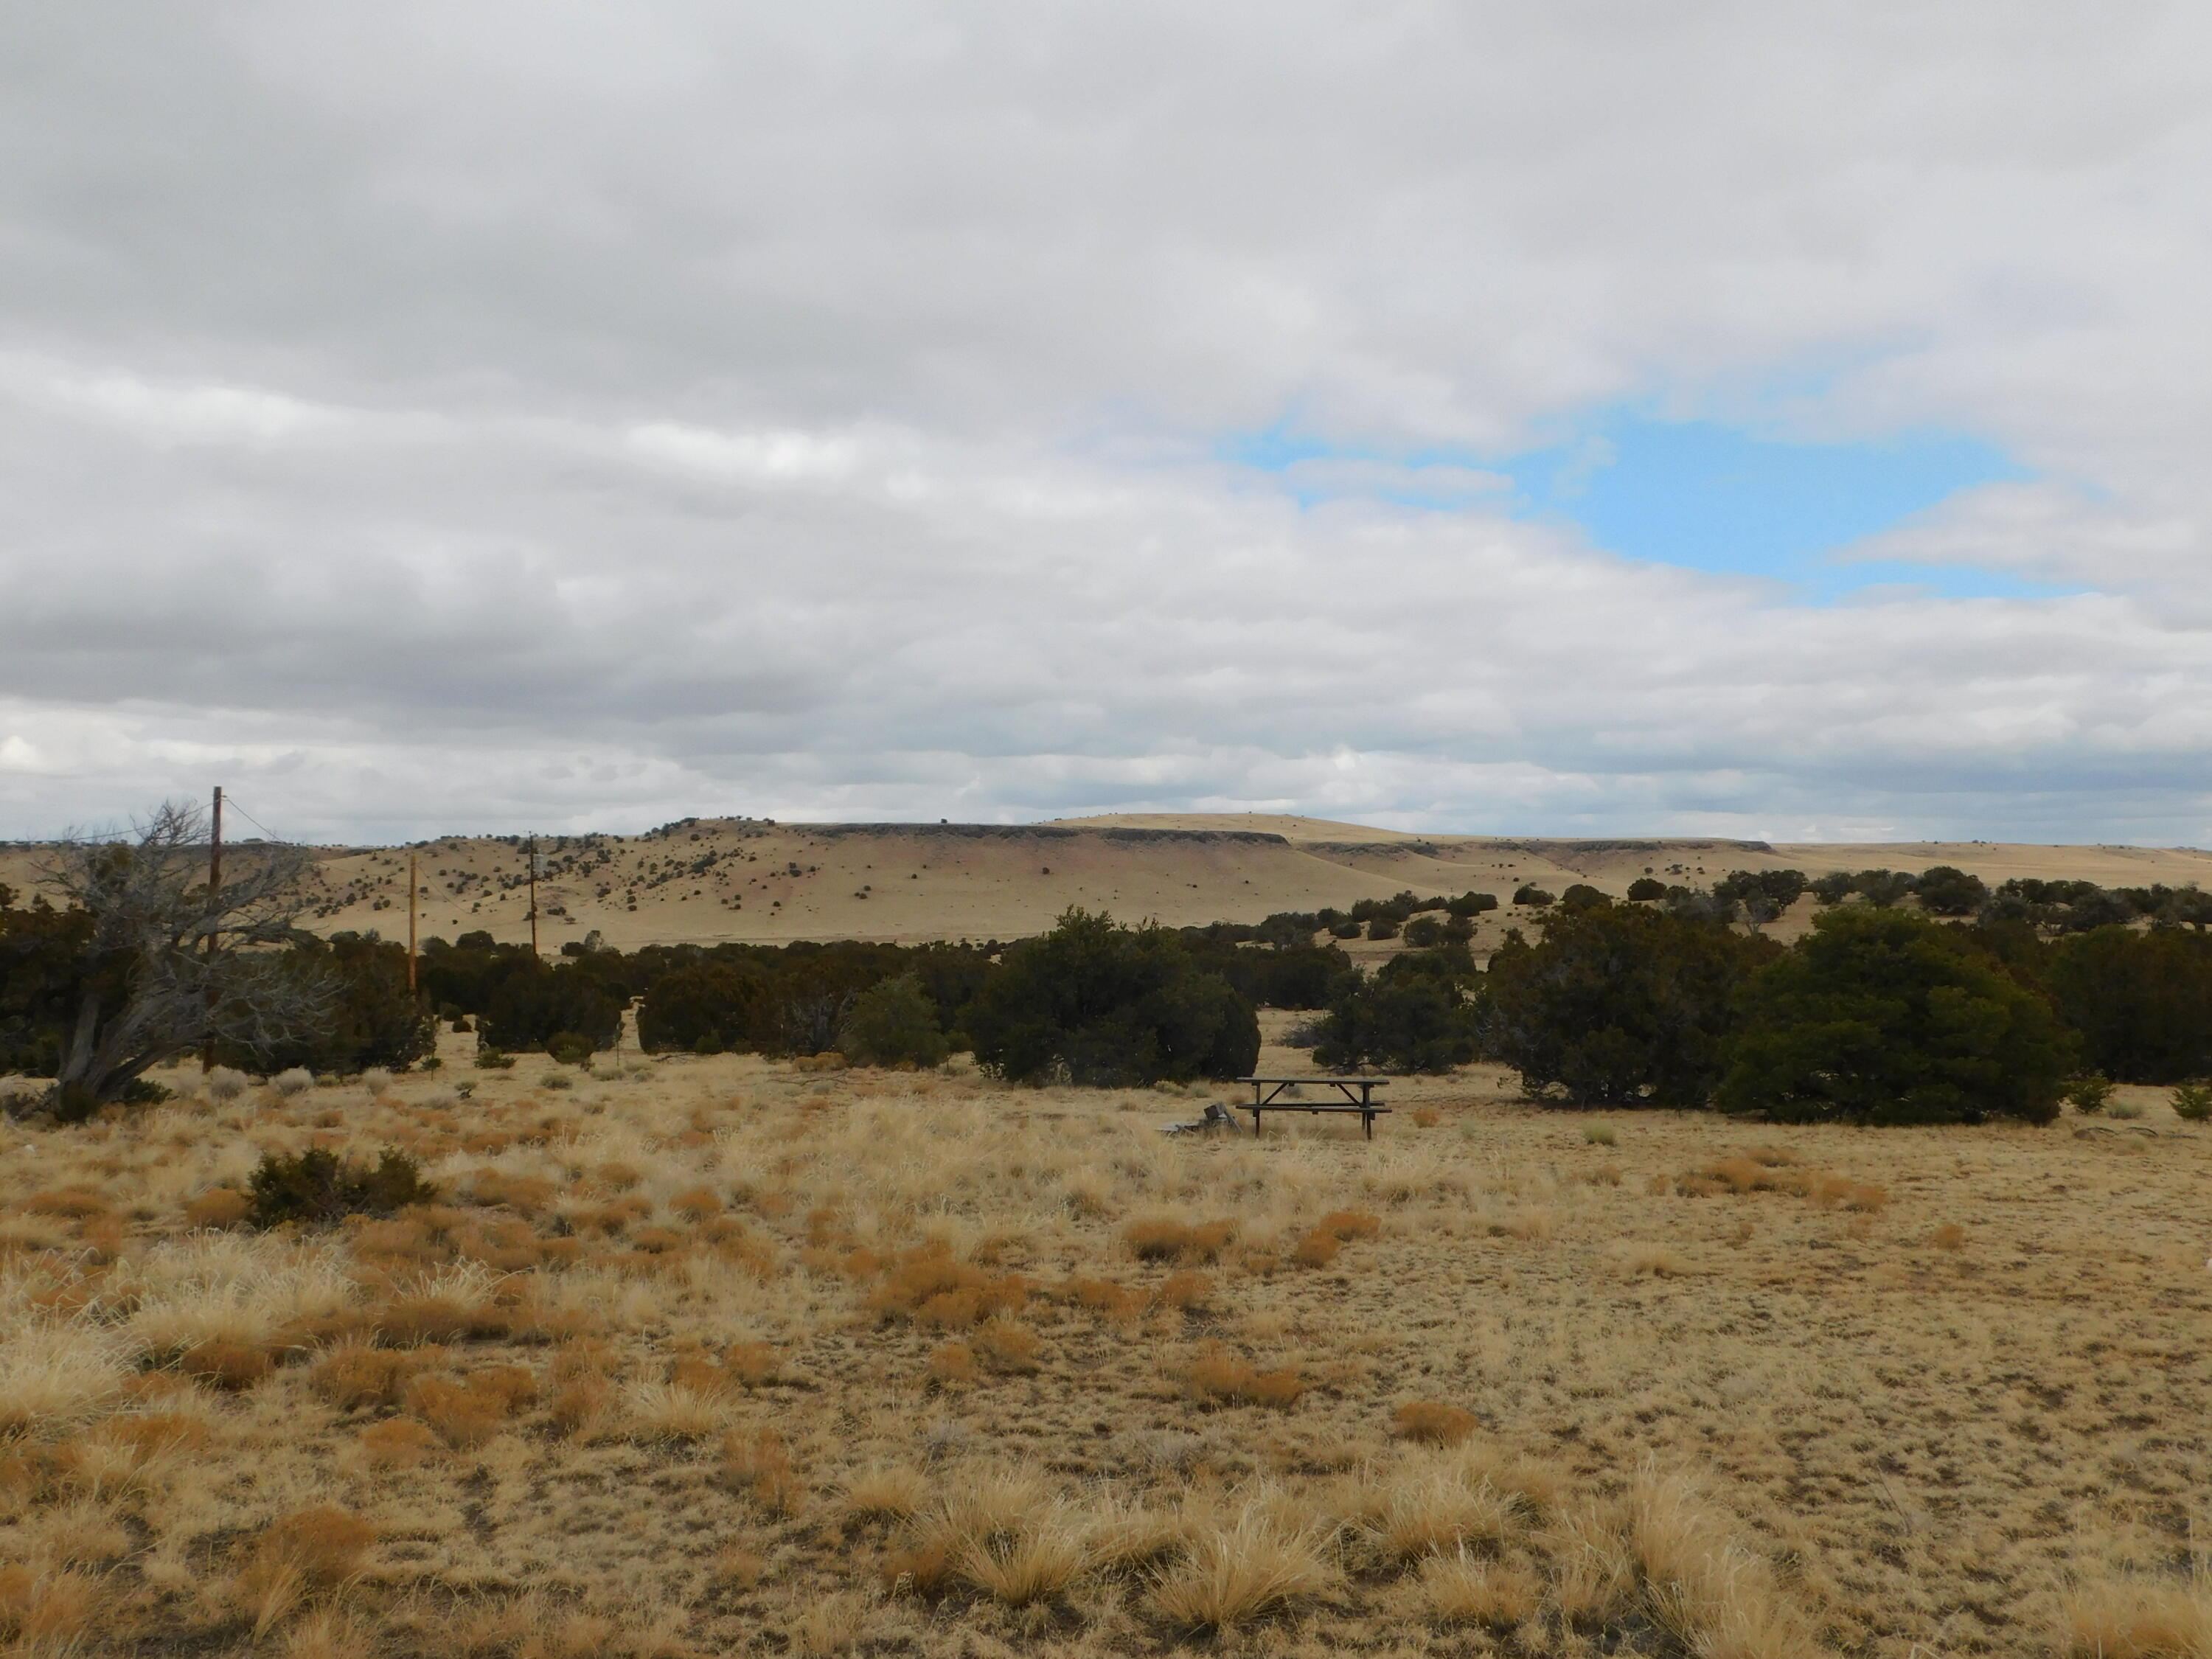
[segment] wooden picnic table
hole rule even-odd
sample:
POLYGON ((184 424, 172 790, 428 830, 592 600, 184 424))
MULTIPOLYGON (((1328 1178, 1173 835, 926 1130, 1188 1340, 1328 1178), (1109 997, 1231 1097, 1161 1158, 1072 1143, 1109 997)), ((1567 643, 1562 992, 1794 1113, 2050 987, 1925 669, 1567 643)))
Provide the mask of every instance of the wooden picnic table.
POLYGON ((1262 1113, 1268 1110, 1317 1113, 1358 1113, 1362 1118, 1366 1137, 1371 1140, 1374 1118, 1392 1109, 1372 1102, 1372 1091, 1387 1085, 1387 1079, 1362 1077, 1310 1075, 1300 1077, 1245 1077, 1235 1080, 1254 1085, 1254 1102, 1245 1109, 1254 1115, 1255 1137, 1260 1133, 1262 1113), (1344 1104, 1329 1102, 1283 1102, 1279 1099, 1287 1087, 1308 1085, 1334 1087, 1343 1097, 1344 1104))

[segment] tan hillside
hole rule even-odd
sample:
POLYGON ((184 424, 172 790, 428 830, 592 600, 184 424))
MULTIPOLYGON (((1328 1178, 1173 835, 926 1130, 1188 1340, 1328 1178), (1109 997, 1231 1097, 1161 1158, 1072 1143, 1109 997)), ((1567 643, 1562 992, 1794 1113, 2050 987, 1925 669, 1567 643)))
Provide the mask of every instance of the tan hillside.
MULTIPOLYGON (((597 929, 609 945, 863 938, 901 941, 1018 937, 1041 931, 1071 904, 1176 925, 1256 921, 1274 911, 1348 906, 1410 889, 1425 895, 1486 890, 1505 900, 1524 881, 1556 891, 1579 880, 1617 894, 1644 872, 1695 885, 1733 870, 1795 866, 1808 872, 1954 864, 1995 883, 2014 876, 2085 878, 2107 885, 2212 884, 2212 854, 2199 850, 1984 843, 1775 844, 1707 838, 1538 839, 1416 835, 1304 817, 1192 814, 1113 817, 1028 825, 921 824, 795 825, 727 818, 690 821, 637 836, 541 836, 540 945, 549 951, 597 929)), ((503 941, 527 939, 527 846, 516 838, 446 837, 416 847, 422 937, 484 929, 503 941)), ((330 848, 318 864, 323 902, 310 920, 319 930, 370 929, 404 938, 408 848, 330 848)), ((28 887, 33 848, 0 850, 0 881, 28 887)), ((1480 948, 1514 920, 1504 908, 1486 918, 1480 948)))

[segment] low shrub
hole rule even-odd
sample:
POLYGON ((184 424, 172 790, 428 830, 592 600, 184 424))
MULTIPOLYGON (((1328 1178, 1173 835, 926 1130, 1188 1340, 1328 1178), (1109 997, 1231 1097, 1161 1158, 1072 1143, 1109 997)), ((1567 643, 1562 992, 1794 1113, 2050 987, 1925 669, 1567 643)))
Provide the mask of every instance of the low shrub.
POLYGON ((574 1032, 557 1032, 545 1040, 544 1050, 550 1058, 564 1065, 580 1066, 588 1065, 596 1048, 592 1037, 574 1032))
POLYGON ((252 1178, 246 1216, 254 1226, 264 1229, 289 1222, 313 1225, 333 1224, 350 1214, 389 1216, 407 1206, 428 1203, 436 1197, 436 1188, 423 1179, 416 1159, 405 1152, 387 1149, 372 1167, 342 1158, 326 1149, 315 1148, 290 1158, 265 1153, 252 1178))
POLYGON ((2092 1073, 2069 1080, 2062 1098, 2082 1115, 2094 1115, 2103 1110, 2111 1100, 2115 1087, 2111 1081, 2100 1074, 2092 1073))
POLYGON ((2186 1121, 2199 1122, 2212 1119, 2212 1085, 2203 1083, 2190 1083, 2175 1086, 2171 1097, 2171 1104, 2176 1115, 2186 1121))

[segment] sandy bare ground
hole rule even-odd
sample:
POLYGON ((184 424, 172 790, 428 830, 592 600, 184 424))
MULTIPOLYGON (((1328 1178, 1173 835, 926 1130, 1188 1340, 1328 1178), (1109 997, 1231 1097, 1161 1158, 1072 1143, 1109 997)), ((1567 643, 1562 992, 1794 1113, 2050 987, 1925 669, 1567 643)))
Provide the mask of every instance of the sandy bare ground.
POLYGON ((2212 1608, 2190 1553, 2208 1524, 2212 1139, 2136 1090, 2142 1119, 2034 1129, 1769 1130, 1678 1114, 1563 1114, 1523 1103, 1494 1069, 1401 1084, 1372 1144, 1328 1119, 1274 1120, 1264 1139, 1164 1137, 1200 1096, 1001 1088, 972 1073, 813 1073, 747 1056, 479 1073, 453 1036, 440 1075, 178 1103, 109 1125, 23 1132, 1 1172, 0 1616, 57 1652, 496 1655, 1133 1653, 1218 1647, 1249 1654, 2198 1652, 2212 1608), (222 1230, 264 1150, 415 1151, 445 1190, 433 1209, 296 1238, 222 1230))

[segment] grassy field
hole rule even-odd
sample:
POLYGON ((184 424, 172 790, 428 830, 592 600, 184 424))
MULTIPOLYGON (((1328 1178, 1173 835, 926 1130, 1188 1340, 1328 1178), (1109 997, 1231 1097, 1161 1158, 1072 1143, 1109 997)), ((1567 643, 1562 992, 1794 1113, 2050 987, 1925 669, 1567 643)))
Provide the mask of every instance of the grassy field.
POLYGON ((2212 1142, 2140 1091, 2141 1118, 2023 1130, 1762 1130, 1692 1115, 1556 1113, 1520 1103, 1503 1073, 1398 1083, 1372 1144, 1332 1118, 1273 1119, 1264 1139, 1165 1137, 1159 1126, 1229 1094, 1006 1090, 970 1073, 817 1072, 744 1056, 481 1073, 454 1037, 440 1074, 178 1102, 112 1124, 10 1133, 0 1217, 0 1630, 23 1652, 506 1655, 1146 1653, 1183 1646, 1259 1653, 2212 1653, 2212 1142), (264 1150, 413 1151, 442 1189, 435 1206, 318 1234, 244 1231, 241 1188, 264 1150))

